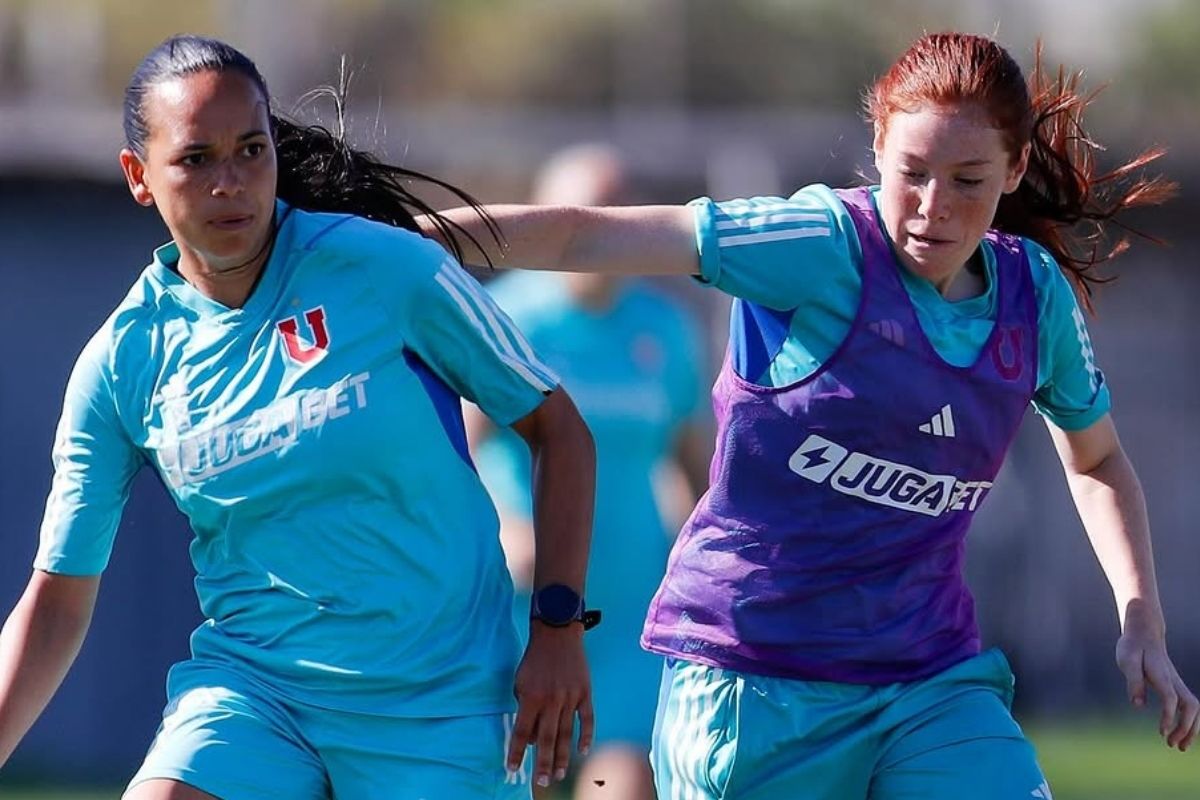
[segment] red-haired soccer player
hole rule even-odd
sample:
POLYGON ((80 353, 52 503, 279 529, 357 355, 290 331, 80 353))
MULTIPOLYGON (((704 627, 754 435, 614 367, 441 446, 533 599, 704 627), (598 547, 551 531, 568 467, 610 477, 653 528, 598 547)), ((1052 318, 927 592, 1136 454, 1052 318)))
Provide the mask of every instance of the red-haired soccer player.
POLYGON ((1169 745, 1185 750, 1197 733, 1199 705, 1168 657, 1142 491, 1109 416, 1110 401, 1071 285, 1086 302, 1093 256, 1067 224, 1080 219, 1101 223, 1133 205, 1162 201, 1171 185, 1128 177, 1151 153, 1107 179, 1093 177, 1080 121, 1086 103, 1069 83, 1028 82, 1008 52, 989 38, 950 33, 921 37, 878 81, 868 99, 880 185, 844 191, 809 185, 791 197, 606 209, 492 206, 509 240, 506 265, 591 272, 693 275, 735 297, 728 358, 713 393, 719 428, 710 486, 678 538, 643 631, 643 646, 667 657, 653 757, 659 796, 716 799, 1050 798, 1033 750, 1009 713, 1014 679, 1001 652, 982 651, 962 566, 965 535, 1031 400, 1045 417, 1087 531, 1113 589, 1122 626, 1116 657, 1136 704, 1152 689, 1162 700, 1161 732, 1169 745))

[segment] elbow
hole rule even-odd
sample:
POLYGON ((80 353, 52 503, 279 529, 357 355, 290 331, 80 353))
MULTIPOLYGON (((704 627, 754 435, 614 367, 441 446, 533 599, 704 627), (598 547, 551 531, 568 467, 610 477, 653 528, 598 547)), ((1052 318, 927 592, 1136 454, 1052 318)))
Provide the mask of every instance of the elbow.
POLYGON ((535 457, 559 453, 569 456, 570 463, 585 467, 590 472, 594 472, 596 456, 595 443, 591 432, 568 394, 560 386, 548 395, 539 408, 528 417, 513 427, 525 439, 535 457))
POLYGON ((574 424, 574 435, 577 439, 577 445, 579 456, 583 461, 589 465, 589 469, 594 473, 596 461, 596 449, 593 434, 581 417, 577 415, 574 424))
POLYGON ((552 268, 558 271, 573 271, 588 260, 587 246, 588 238, 585 234, 592 219, 596 212, 594 208, 574 205, 557 207, 554 211, 560 214, 565 221, 552 268))
POLYGON ((49 573, 35 569, 21 601, 29 608, 32 615, 66 634, 74 634, 82 638, 90 626, 96 602, 100 580, 98 576, 77 577, 49 573))
POLYGON ((1122 477, 1133 476, 1133 470, 1132 465, 1121 446, 1117 444, 1111 448, 1094 454, 1088 459, 1074 463, 1072 472, 1081 477, 1085 477, 1108 482, 1115 477, 1122 477))
POLYGON ((552 439, 571 454, 573 459, 586 466, 589 471, 594 471, 596 459, 596 448, 594 438, 592 433, 568 394, 560 388, 551 396, 556 398, 555 404, 557 408, 550 431, 552 439))

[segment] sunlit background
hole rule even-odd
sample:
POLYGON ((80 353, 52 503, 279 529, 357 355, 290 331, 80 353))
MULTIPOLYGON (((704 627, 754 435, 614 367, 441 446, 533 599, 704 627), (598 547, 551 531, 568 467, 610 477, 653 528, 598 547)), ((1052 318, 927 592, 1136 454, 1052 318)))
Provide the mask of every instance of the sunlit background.
MULTIPOLYGON (((1180 200, 1135 220, 1168 246, 1139 245, 1117 264, 1118 281, 1102 290, 1091 332, 1113 393, 1115 418, 1148 497, 1172 654, 1193 689, 1200 688, 1200 542, 1195 474, 1200 444, 1200 332, 1193 320, 1200 297, 1200 191, 1200 3, 1195 0, 530 0, 145 0, 0 0, 0 414, 0 613, 7 614, 26 582, 51 471, 48 455, 65 379, 80 346, 114 306, 165 234, 155 215, 131 202, 118 171, 121 89, 143 54, 172 32, 197 32, 223 37, 257 60, 281 111, 292 110, 307 91, 349 75, 352 91, 350 138, 387 159, 449 179, 486 201, 525 200, 534 171, 558 148, 584 141, 612 142, 629 160, 641 201, 788 193, 809 182, 846 183, 869 171, 868 137, 858 109, 862 90, 917 34, 951 28, 996 35, 1028 69, 1040 36, 1046 64, 1082 68, 1087 87, 1107 86, 1092 106, 1091 128, 1112 162, 1154 144, 1170 148, 1160 167, 1183 184, 1180 200)), ((1184 800, 1200 798, 1200 756, 1169 753, 1156 739, 1154 713, 1129 713, 1112 653, 1118 631, 1110 594, 1077 520, 1042 422, 1031 413, 971 537, 970 573, 987 642, 1005 648, 1018 676, 1017 716, 1031 732, 1058 799, 1184 800)), ((187 555, 188 530, 154 478, 143 474, 129 506, 89 640, 61 692, 0 776, 0 797, 114 797, 139 762, 161 713, 166 665, 186 654, 187 633, 198 622, 187 555)), ((725 333, 725 302, 679 280, 666 285, 710 323, 708 362, 715 371, 725 333)), ((295 113, 329 122, 332 109, 308 104, 295 113)))

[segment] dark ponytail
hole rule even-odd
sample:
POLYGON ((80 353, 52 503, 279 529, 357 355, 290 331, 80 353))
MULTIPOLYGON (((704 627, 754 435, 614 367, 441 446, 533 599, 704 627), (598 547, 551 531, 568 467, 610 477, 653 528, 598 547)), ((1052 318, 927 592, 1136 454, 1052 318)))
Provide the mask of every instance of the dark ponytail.
MULTIPOLYGON (((462 262, 464 254, 458 236, 464 236, 486 255, 486 251, 471 235, 406 188, 415 181, 437 186, 476 210, 498 243, 503 241, 498 227, 477 201, 466 192, 442 180, 406 168, 385 164, 371 154, 354 149, 344 140, 346 87, 345 70, 340 86, 311 92, 307 99, 332 98, 337 116, 337 135, 321 125, 304 125, 271 113, 278 168, 277 196, 291 205, 307 211, 346 213, 419 232, 414 215, 427 215, 456 258, 462 262)), ((123 122, 127 146, 143 160, 149 130, 144 109, 144 96, 156 84, 186 75, 208 71, 240 73, 255 83, 270 107, 270 96, 266 83, 253 61, 235 48, 216 39, 181 34, 168 39, 151 51, 136 69, 124 94, 123 122)))

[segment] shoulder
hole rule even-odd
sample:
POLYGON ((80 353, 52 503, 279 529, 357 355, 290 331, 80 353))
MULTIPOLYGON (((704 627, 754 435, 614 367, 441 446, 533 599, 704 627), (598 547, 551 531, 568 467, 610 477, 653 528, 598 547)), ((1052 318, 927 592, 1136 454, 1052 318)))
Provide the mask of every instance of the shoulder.
POLYGON ((775 308, 794 308, 810 294, 811 283, 836 275, 856 276, 859 249, 857 233, 849 211, 833 189, 821 183, 805 186, 788 197, 759 196, 717 202, 705 197, 693 202, 701 261, 701 280, 737 297, 775 308))
POLYGON ((1045 247, 1030 239, 1021 237, 1029 265, 1030 273, 1038 304, 1039 318, 1044 321, 1061 317, 1072 318, 1078 309, 1078 304, 1073 286, 1054 257, 1045 247))
POLYGON ((441 246, 416 232, 350 214, 315 212, 293 209, 290 214, 287 233, 290 246, 297 255, 318 254, 331 263, 363 262, 395 264, 399 262, 424 266, 430 273, 451 257, 441 246))
POLYGON ((161 285, 151 277, 151 268, 147 267, 121 301, 92 336, 84 352, 96 354, 105 353, 113 365, 119 357, 124 356, 133 359, 143 359, 149 356, 154 344, 161 338, 157 332, 161 330, 173 304, 163 302, 165 291, 161 285))
POLYGON ((824 184, 809 184, 786 198, 766 196, 731 200, 715 204, 715 225, 721 246, 735 246, 747 244, 785 243, 789 241, 804 240, 813 245, 826 245, 815 249, 823 258, 836 252, 854 260, 859 251, 858 238, 850 210, 834 189, 824 184))
POLYGON ((123 299, 92 334, 84 345, 75 361, 70 382, 70 394, 94 396, 100 393, 115 394, 119 378, 132 378, 152 362, 161 343, 165 308, 161 301, 162 289, 150 278, 148 270, 142 274, 123 299))
POLYGON ((716 201, 709 198, 702 198, 692 201, 693 206, 710 209, 713 216, 733 224, 717 227, 724 230, 734 230, 738 228, 760 228, 764 223, 791 228, 800 228, 836 224, 839 217, 849 218, 846 208, 833 189, 823 184, 810 184, 785 197, 767 195, 716 201))

